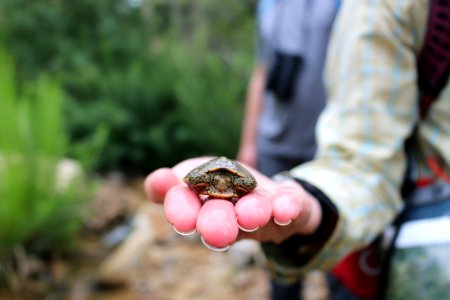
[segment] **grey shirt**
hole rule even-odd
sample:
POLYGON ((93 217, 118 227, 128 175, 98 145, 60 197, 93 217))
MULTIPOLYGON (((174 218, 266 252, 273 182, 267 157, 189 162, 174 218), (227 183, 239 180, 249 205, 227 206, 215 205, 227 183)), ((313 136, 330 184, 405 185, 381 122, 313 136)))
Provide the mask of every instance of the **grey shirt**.
POLYGON ((312 159, 316 150, 315 129, 317 119, 325 104, 326 95, 325 94, 322 74, 328 41, 338 5, 337 0, 260 0, 258 19, 259 23, 260 41, 259 58, 261 63, 267 66, 268 74, 274 62, 274 55, 275 51, 288 54, 301 55, 303 62, 296 79, 293 97, 288 101, 279 101, 272 92, 266 90, 264 94, 263 109, 258 127, 258 145, 259 151, 265 154, 282 158, 306 160, 312 159))

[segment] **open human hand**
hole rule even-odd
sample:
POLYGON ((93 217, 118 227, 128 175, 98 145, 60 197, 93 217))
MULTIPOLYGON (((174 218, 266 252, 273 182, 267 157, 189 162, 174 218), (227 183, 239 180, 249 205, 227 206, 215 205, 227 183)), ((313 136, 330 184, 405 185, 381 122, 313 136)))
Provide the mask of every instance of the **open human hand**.
POLYGON ((320 224, 321 214, 320 206, 315 198, 308 193, 295 181, 275 182, 252 168, 244 165, 256 178, 258 185, 254 190, 240 198, 235 204, 229 200, 209 198, 206 202, 183 182, 183 178, 190 170, 211 159, 207 157, 200 157, 186 160, 171 168, 163 168, 156 170, 147 176, 144 185, 147 197, 153 202, 164 205, 164 209, 167 220, 173 227, 175 231, 181 234, 189 234, 197 231, 200 235, 204 244, 214 250, 225 250, 238 239, 251 238, 260 241, 270 241, 279 243, 295 234, 312 234, 320 224))

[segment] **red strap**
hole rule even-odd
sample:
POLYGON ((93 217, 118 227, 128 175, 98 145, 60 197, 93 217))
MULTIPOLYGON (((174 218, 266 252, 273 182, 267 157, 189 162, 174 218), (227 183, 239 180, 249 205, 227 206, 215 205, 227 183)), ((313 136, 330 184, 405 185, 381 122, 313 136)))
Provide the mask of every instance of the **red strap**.
POLYGON ((427 159, 428 165, 433 172, 434 174, 447 183, 450 184, 450 175, 447 173, 446 173, 444 169, 439 165, 437 157, 430 155, 427 159))

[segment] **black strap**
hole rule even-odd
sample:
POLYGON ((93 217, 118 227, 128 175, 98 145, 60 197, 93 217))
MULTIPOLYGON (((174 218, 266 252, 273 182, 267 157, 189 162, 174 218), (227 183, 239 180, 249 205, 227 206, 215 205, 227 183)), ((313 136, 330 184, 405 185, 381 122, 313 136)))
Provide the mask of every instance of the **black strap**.
POLYGON ((417 65, 418 73, 418 82, 420 93, 420 108, 421 118, 425 117, 433 101, 435 101, 447 83, 450 72, 450 0, 431 0, 427 31, 423 47, 418 57, 417 65))

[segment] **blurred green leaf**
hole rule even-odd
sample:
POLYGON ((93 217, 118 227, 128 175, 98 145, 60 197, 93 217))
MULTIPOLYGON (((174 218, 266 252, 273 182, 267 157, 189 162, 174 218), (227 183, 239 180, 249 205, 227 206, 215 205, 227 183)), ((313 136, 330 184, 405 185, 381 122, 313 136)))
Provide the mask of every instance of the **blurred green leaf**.
MULTIPOLYGON (((0 48, 0 87, 5 87, 0 94, 1 107, 0 114, 1 126, 0 133, 0 260, 10 258, 15 247, 20 246, 29 251, 38 254, 60 251, 67 251, 74 242, 81 219, 80 211, 82 190, 81 178, 75 178, 63 185, 58 176, 58 168, 65 155, 68 146, 62 107, 63 94, 57 83, 47 77, 40 76, 35 82, 27 82, 20 89, 15 81, 14 68, 11 58, 0 48)), ((0 268, 0 278, 3 273, 0 268)))

